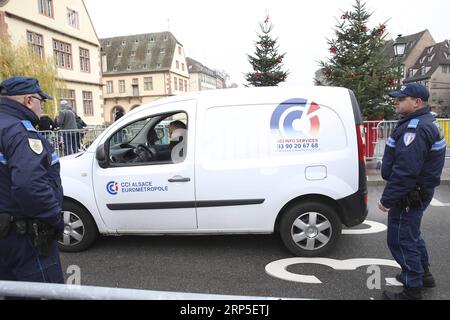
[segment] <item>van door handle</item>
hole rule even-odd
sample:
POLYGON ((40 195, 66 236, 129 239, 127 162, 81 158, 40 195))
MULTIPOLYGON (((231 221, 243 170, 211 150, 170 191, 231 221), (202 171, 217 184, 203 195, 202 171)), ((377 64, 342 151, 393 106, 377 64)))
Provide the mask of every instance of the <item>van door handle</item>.
POLYGON ((175 177, 169 179, 168 181, 172 183, 175 182, 189 182, 192 180, 188 177, 175 176, 175 177))

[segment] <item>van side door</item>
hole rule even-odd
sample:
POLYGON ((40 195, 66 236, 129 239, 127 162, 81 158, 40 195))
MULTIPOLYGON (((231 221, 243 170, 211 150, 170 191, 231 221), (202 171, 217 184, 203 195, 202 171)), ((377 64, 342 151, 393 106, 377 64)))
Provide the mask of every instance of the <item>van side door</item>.
POLYGON ((94 160, 93 167, 93 183, 96 201, 101 216, 108 228, 115 230, 119 233, 136 233, 169 232, 197 229, 194 186, 194 153, 196 106, 196 100, 185 100, 187 101, 174 102, 149 109, 143 107, 142 111, 119 120, 114 131, 99 143, 103 143, 107 159, 106 165, 94 160), (176 121, 186 126, 186 130, 181 130, 182 138, 169 135, 169 125, 176 121))

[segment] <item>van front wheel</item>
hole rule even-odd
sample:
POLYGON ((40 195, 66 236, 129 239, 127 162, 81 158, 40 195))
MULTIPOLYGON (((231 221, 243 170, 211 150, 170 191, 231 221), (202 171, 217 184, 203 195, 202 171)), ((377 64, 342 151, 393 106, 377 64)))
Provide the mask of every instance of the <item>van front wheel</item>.
POLYGON ((291 207, 283 214, 280 225, 280 235, 285 245, 294 255, 298 256, 313 257, 322 256, 334 247, 340 236, 342 228, 340 220, 338 215, 334 209, 322 203, 317 203, 310 202, 297 204, 291 207))
POLYGON ((64 200, 63 205, 64 233, 58 241, 59 249, 64 252, 78 252, 86 250, 96 239, 98 235, 98 229, 90 213, 83 207, 73 202, 64 200))

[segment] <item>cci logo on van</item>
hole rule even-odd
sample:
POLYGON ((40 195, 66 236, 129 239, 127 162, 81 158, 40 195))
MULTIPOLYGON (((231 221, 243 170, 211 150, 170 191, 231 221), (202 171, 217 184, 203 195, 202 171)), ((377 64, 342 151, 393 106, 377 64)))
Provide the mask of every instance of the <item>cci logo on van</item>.
POLYGON ((118 182, 114 181, 111 181, 107 183, 106 188, 107 192, 112 195, 117 195, 117 194, 119 190, 119 186, 118 182))
POLYGON ((307 135, 305 131, 309 128, 309 135, 316 136, 320 130, 320 121, 319 117, 316 113, 316 111, 320 110, 320 106, 314 102, 308 103, 307 99, 299 98, 295 98, 286 101, 280 104, 274 111, 270 121, 270 125, 272 132, 280 134, 284 136, 300 136, 304 137, 307 135))

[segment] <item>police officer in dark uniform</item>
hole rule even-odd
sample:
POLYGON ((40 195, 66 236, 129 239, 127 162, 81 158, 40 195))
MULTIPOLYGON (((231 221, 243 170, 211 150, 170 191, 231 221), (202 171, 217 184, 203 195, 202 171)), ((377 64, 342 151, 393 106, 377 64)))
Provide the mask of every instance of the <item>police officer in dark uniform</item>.
POLYGON ((440 178, 445 160, 446 142, 437 122, 430 112, 430 108, 426 104, 430 95, 427 88, 417 83, 411 83, 404 86, 398 91, 388 94, 395 99, 396 112, 403 116, 399 121, 388 140, 383 158, 381 172, 383 178, 387 183, 379 203, 380 210, 388 212, 388 231, 387 240, 388 246, 394 258, 403 270, 396 278, 405 285, 403 291, 399 293, 384 291, 383 295, 386 300, 413 300, 422 298, 422 288, 435 287, 435 281, 429 269, 429 259, 425 243, 421 236, 420 227, 423 214, 433 198, 434 190, 440 183, 440 178))
POLYGON ((0 280, 10 280, 34 282, 64 283, 56 239, 61 235, 64 227, 63 219, 61 213, 63 195, 60 176, 60 167, 58 157, 48 142, 35 129, 42 111, 43 100, 53 99, 42 91, 37 80, 33 78, 14 77, 6 80, 0 84, 0 280))

